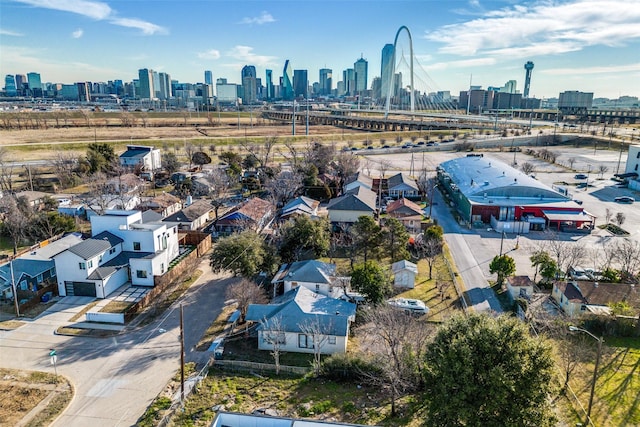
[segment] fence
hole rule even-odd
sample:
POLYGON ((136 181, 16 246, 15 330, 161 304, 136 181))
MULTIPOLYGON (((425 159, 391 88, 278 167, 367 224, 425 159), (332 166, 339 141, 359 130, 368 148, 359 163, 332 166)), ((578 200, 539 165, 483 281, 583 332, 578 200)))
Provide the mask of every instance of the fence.
MULTIPOLYGON (((192 393, 197 392, 197 388, 200 382, 206 378, 211 363, 210 359, 198 373, 190 376, 185 382, 184 398, 186 399, 192 393), (190 383, 189 387, 185 386, 190 383)), ((158 427, 166 427, 169 423, 171 419, 178 409, 183 406, 184 402, 180 399, 182 393, 178 392, 172 397, 172 404, 168 411, 158 423, 158 427)))
MULTIPOLYGON (((232 360, 213 360, 213 366, 226 370, 243 371, 276 372, 276 367, 274 364, 260 363, 246 361, 232 360)), ((303 367, 280 365, 280 373, 287 373, 299 375, 304 375, 311 371, 311 367, 303 367)))
POLYGON ((445 263, 447 267, 457 295, 461 303, 463 309, 466 315, 468 309, 468 303, 465 295, 461 292, 457 278, 449 261, 446 256, 443 256, 445 263))
POLYGON ((58 295, 58 290, 57 283, 53 283, 46 286, 36 292, 35 295, 31 296, 27 302, 20 304, 20 311, 22 312, 32 308, 40 304, 42 295, 48 292, 52 292, 54 295, 58 295))

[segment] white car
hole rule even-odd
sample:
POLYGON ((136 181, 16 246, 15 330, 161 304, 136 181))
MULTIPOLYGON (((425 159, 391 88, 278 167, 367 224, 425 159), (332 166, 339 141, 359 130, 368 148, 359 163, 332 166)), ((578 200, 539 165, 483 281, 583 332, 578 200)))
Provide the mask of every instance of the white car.
POLYGON ((415 299, 395 298, 387 301, 389 305, 402 309, 409 313, 422 314, 426 314, 429 312, 429 308, 425 305, 423 301, 415 299))

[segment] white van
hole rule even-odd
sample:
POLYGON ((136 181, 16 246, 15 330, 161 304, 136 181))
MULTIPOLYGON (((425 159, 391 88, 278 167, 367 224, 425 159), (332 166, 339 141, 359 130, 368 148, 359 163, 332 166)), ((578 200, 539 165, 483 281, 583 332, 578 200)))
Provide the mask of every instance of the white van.
POLYGON ((420 314, 426 314, 429 312, 429 308, 425 305, 423 301, 415 299, 398 298, 394 299, 391 299, 386 302, 391 305, 398 308, 402 309, 409 313, 420 314))

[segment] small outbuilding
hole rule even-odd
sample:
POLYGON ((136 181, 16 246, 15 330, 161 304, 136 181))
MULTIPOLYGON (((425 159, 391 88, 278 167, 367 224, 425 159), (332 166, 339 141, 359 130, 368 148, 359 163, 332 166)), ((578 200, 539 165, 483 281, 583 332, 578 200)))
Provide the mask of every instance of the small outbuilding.
POLYGON ((415 279, 418 273, 418 265, 406 260, 402 260, 392 264, 391 268, 394 275, 394 286, 399 287, 405 288, 409 288, 413 289, 415 286, 415 279))

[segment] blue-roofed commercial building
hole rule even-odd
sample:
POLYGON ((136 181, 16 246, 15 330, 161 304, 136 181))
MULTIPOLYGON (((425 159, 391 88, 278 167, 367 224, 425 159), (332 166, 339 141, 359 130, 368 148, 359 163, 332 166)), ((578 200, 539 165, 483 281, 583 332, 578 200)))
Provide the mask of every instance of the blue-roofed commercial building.
POLYGON ((440 187, 448 194, 463 222, 473 226, 485 226, 489 225, 499 232, 527 233, 531 230, 543 230, 549 228, 558 231, 588 231, 593 228, 595 217, 587 212, 567 195, 545 185, 520 171, 500 161, 481 155, 475 154, 441 163, 437 169, 437 176, 440 187))

